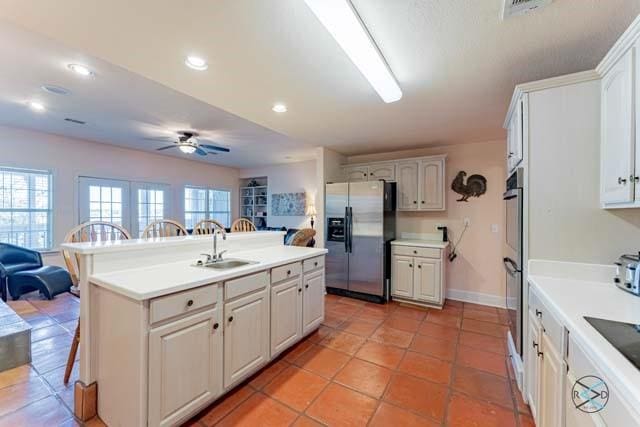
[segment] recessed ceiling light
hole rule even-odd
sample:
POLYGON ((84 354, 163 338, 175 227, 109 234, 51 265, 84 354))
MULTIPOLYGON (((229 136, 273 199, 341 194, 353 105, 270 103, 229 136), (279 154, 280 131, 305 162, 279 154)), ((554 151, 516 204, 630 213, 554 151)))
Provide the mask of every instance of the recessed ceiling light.
POLYGON ((281 113, 287 112, 287 106, 281 103, 278 103, 274 105, 272 109, 274 112, 281 113))
POLYGON ((34 111, 38 112, 42 112, 45 111, 45 107, 41 102, 35 101, 30 101, 28 104, 30 108, 34 111))
POLYGON ((188 56, 185 61, 186 65, 191 68, 199 71, 203 71, 207 69, 208 67, 206 60, 200 57, 196 56, 188 56))
POLYGON ((395 78, 371 36, 353 6, 350 0, 303 0, 337 42, 383 100, 387 103, 398 101, 402 96, 402 92, 395 78))
POLYGON ((86 66, 79 64, 70 64, 69 63, 68 68, 77 74, 81 75, 82 76, 89 76, 93 74, 93 72, 86 66))
POLYGON ((44 85, 40 87, 46 92, 58 95, 66 95, 70 94, 70 91, 66 88, 54 85, 44 85))

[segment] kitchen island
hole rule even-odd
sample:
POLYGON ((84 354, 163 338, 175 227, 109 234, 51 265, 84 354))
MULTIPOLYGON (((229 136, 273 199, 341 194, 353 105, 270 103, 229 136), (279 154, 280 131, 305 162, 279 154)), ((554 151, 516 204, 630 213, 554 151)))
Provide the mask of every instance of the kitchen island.
POLYGON ((222 269, 195 265, 196 261, 211 252, 212 236, 195 236, 113 242, 68 244, 64 248, 76 253, 80 269, 81 315, 80 376, 75 388, 75 415, 84 420, 97 414, 108 425, 131 426, 155 426, 176 425, 186 420, 257 371, 276 356, 319 327, 324 318, 324 249, 283 246, 283 232, 230 233, 221 245, 227 260, 238 260, 241 265, 222 269))

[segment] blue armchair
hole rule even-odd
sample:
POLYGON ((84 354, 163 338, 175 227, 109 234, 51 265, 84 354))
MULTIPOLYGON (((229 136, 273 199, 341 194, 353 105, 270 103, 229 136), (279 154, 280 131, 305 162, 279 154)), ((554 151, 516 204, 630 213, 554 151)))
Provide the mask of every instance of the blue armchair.
POLYGON ((2 299, 7 300, 7 287, 9 293, 14 300, 19 299, 22 294, 37 290, 48 299, 52 299, 57 294, 67 292, 72 284, 70 275, 64 268, 53 266, 44 266, 39 252, 20 247, 15 245, 0 243, 0 285, 2 289, 2 299))

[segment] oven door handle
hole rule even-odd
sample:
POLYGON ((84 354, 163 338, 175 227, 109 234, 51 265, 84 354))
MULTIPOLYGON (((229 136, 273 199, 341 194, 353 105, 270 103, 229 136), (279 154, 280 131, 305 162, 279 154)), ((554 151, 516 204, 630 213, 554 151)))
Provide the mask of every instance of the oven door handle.
POLYGON ((517 265, 515 261, 514 262, 511 258, 505 257, 504 259, 503 257, 503 262, 507 271, 511 276, 515 276, 517 274, 521 273, 521 270, 519 270, 517 265))

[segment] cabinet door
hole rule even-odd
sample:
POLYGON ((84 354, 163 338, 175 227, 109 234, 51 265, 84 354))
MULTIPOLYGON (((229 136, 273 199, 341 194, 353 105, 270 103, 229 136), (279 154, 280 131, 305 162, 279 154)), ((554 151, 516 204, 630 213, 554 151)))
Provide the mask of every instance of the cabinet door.
POLYGON ((414 276, 415 298, 419 300, 430 302, 439 303, 441 302, 441 260, 414 258, 414 276))
POLYGON ((528 316, 528 328, 527 339, 523 345, 524 351, 526 352, 525 367, 527 400, 529 404, 532 414, 538 426, 540 418, 539 407, 540 381, 539 379, 541 367, 540 358, 537 353, 540 351, 540 326, 539 321, 532 310, 527 310, 528 316))
POLYGON ((524 125, 524 99, 519 99, 516 106, 509 123, 508 132, 508 171, 510 173, 519 165, 523 158, 524 125))
POLYGON ((562 369, 563 363, 561 359, 559 351, 553 345, 547 336, 543 331, 541 343, 542 352, 541 359, 540 392, 539 403, 540 413, 538 418, 542 427, 553 427, 562 425, 562 402, 563 384, 562 380, 565 374, 562 369))
POLYGON ((348 167, 344 169, 345 173, 346 181, 350 182, 368 181, 369 168, 366 166, 356 166, 354 167, 348 167))
POLYGON ((296 342, 302 335, 302 286, 301 279, 299 278, 271 287, 271 358, 296 342))
POLYGON ((392 295, 408 298, 414 298, 414 283, 413 262, 413 258, 409 257, 393 255, 392 260, 392 279, 391 277, 392 284, 391 289, 392 295))
POLYGON ((419 168, 417 162, 413 162, 409 163, 402 163, 397 165, 397 210, 414 210, 418 209, 418 172, 419 168))
POLYGON ((369 180, 378 180, 382 179, 386 181, 395 181, 396 177, 395 175, 396 169, 396 164, 381 164, 379 165, 369 165, 369 180))
POLYGON ((151 330, 149 336, 149 425, 154 426, 176 425, 198 407, 220 395, 222 391, 222 359, 223 343, 220 310, 216 308, 196 315, 185 318, 151 330))
POLYGON ((317 328, 324 321, 324 298, 325 288, 324 271, 320 270, 312 273, 305 274, 303 278, 303 306, 302 310, 303 316, 302 334, 306 335, 317 328))
POLYGON ((227 389, 253 372, 269 360, 269 319, 268 290, 263 290, 240 298, 234 301, 225 304, 224 364, 224 384, 227 389))
POLYGON ((423 161, 420 165, 420 182, 419 186, 420 190, 419 210, 442 210, 445 208, 444 201, 444 160, 434 160, 432 161, 423 161))
POLYGON ((632 50, 629 50, 603 78, 601 89, 602 141, 601 158, 601 203, 606 204, 612 204, 629 202, 633 201, 634 189, 632 176, 634 176, 633 110, 633 59, 632 50))

